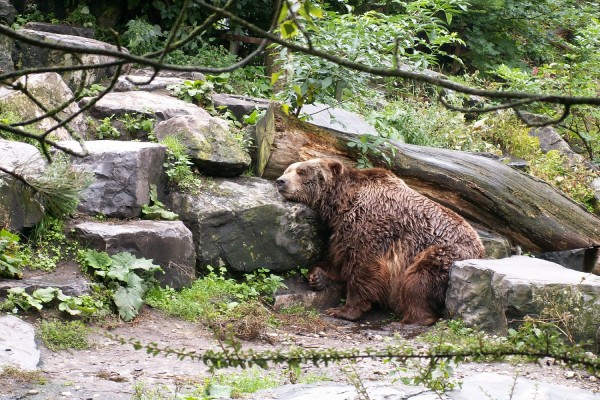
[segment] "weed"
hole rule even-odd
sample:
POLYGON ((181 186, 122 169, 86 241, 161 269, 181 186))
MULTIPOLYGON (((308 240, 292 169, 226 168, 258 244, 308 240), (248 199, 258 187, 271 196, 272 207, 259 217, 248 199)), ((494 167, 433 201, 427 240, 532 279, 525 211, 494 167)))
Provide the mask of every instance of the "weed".
POLYGON ((0 232, 0 276, 3 276, 11 278, 22 278, 22 267, 24 259, 21 253, 21 247, 19 243, 20 239, 18 235, 13 234, 3 228, 0 232))
POLYGON ((64 221, 55 218, 47 217, 37 224, 30 236, 30 242, 23 252, 26 262, 30 269, 49 271, 54 270, 60 262, 74 257, 77 253, 79 249, 79 244, 75 241, 69 240, 65 234, 64 229, 64 221))
POLYGON ((280 277, 268 274, 264 271, 246 275, 246 282, 239 282, 232 278, 225 277, 226 269, 221 267, 217 272, 211 267, 207 267, 209 272, 206 276, 195 281, 191 287, 183 289, 179 292, 169 288, 165 289, 155 288, 149 291, 146 300, 149 305, 160 309, 168 313, 190 321, 200 321, 212 327, 216 334, 222 338, 233 332, 239 337, 248 340, 254 339, 260 336, 265 328, 270 322, 270 314, 261 303, 260 299, 272 296, 275 290, 282 285, 280 277))
POLYGON ((153 275, 158 271, 162 271, 159 266, 152 264, 152 260, 137 258, 129 253, 123 252, 110 256, 106 253, 93 250, 86 250, 82 256, 84 266, 93 272, 94 276, 101 278, 105 287, 112 291, 112 299, 118 311, 120 317, 125 321, 129 321, 136 317, 144 302, 143 298, 147 291, 157 283, 153 275))
POLYGON ((214 384, 231 388, 231 392, 230 397, 235 398, 241 398, 244 394, 254 393, 260 390, 272 388, 282 385, 284 383, 282 378, 279 374, 267 372, 255 367, 243 370, 239 373, 233 374, 228 373, 218 374, 208 379, 205 384, 208 390, 214 384))
POLYGON ((157 195, 157 190, 156 185, 152 184, 150 191, 150 199, 149 204, 144 204, 142 207, 142 215, 144 219, 157 220, 169 220, 171 221, 176 220, 180 217, 177 214, 166 209, 164 204, 158 200, 157 195))
POLYGON ((150 137, 153 131, 155 123, 155 119, 146 117, 146 116, 138 114, 131 114, 127 113, 116 119, 121 122, 126 130, 135 137, 139 137, 141 133, 142 136, 150 137))
POLYGON ((166 174, 171 185, 176 187, 180 190, 194 194, 198 192, 202 185, 202 183, 192 170, 193 163, 192 163, 189 155, 180 135, 167 136, 160 142, 167 147, 167 159, 164 165, 166 174))
POLYGON ((37 370, 33 371, 28 371, 20 369, 14 366, 9 365, 5 365, 0 372, 0 378, 8 379, 14 382, 25 383, 33 383, 37 384, 42 385, 46 384, 46 379, 41 371, 37 370))
POLYGON ((120 137, 120 132, 116 128, 112 126, 112 123, 114 116, 113 114, 112 116, 103 118, 95 127, 96 133, 97 138, 101 140, 104 139, 111 139, 109 138, 115 139, 120 137))
POLYGON ((78 350, 87 349, 91 347, 88 338, 90 331, 81 321, 73 321, 65 322, 56 320, 50 321, 42 321, 39 326, 38 336, 44 343, 47 348, 53 351, 73 349, 78 350))
POLYGON ((79 95, 78 100, 79 100, 85 97, 94 97, 98 95, 107 88, 103 86, 98 84, 93 84, 88 88, 84 88, 79 95))

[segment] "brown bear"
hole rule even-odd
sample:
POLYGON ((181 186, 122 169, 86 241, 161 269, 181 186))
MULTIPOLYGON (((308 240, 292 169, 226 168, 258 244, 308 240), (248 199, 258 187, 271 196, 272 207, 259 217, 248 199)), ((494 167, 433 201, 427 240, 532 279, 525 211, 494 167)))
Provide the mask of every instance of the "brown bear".
POLYGON ((408 324, 430 325, 435 323, 443 313, 450 266, 454 261, 484 257, 484 248, 476 232, 462 217, 408 187, 402 179, 385 169, 352 169, 335 160, 325 159, 314 159, 290 165, 276 183, 279 193, 288 200, 304 203, 317 211, 330 230, 328 259, 313 266, 308 273, 309 285, 315 290, 323 290, 329 281, 343 282, 346 286, 346 304, 340 307, 328 309, 326 313, 335 317, 353 321, 358 319, 376 303, 386 306, 402 317, 401 323, 408 324))

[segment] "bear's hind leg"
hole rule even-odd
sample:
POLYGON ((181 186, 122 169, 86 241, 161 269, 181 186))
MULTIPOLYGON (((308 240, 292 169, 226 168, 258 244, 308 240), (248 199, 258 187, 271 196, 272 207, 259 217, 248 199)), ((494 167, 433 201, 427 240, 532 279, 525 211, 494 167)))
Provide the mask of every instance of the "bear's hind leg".
POLYGON ((392 299, 392 304, 399 305, 400 310, 393 310, 402 314, 401 324, 433 325, 441 316, 444 308, 446 291, 449 277, 449 269, 453 261, 458 258, 451 247, 437 246, 431 246, 416 256, 413 262, 407 269, 399 284, 401 289, 397 292, 400 299, 392 299))

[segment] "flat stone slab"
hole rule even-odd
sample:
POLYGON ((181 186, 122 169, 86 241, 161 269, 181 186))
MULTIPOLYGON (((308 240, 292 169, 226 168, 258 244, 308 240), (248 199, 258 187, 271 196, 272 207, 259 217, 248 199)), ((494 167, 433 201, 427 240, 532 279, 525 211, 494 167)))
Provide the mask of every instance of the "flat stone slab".
POLYGON ((333 108, 324 104, 312 104, 303 106, 300 115, 302 117, 308 117, 307 122, 322 127, 348 133, 360 134, 378 135, 376 129, 365 121, 360 115, 340 108, 333 108))
MULTIPOLYGON (((163 168, 166 151, 165 146, 153 143, 100 140, 84 142, 89 154, 84 158, 72 157, 72 163, 77 168, 94 174, 94 182, 81 192, 78 210, 87 215, 95 215, 100 214, 111 217, 122 218, 140 217, 142 205, 147 204, 149 200, 150 188, 152 184, 157 185, 157 192, 161 194, 165 183, 163 168)), ((61 145, 80 151, 80 145, 74 141, 63 141, 61 145)))
MULTIPOLYGON (((331 382, 323 382, 314 384, 295 385, 291 384, 268 390, 262 390, 255 393, 251 398, 257 400, 273 399, 274 400, 318 400, 322 399, 333 400, 355 400, 359 398, 356 387, 350 385, 331 382)), ((432 391, 419 387, 405 385, 397 383, 381 382, 362 382, 368 394, 370 400, 401 400, 405 399, 416 400, 438 400, 441 398, 432 391)))
POLYGON ((0 370, 6 366, 13 366, 23 370, 30 371, 36 370, 40 361, 40 351, 35 342, 35 332, 32 325, 12 315, 0 316, 0 370))
POLYGON ((105 251, 111 255, 121 252, 128 252, 136 256, 154 260, 154 264, 161 266, 165 273, 157 273, 156 277, 162 285, 166 285, 178 289, 190 285, 196 278, 195 268, 196 256, 191 231, 180 221, 159 221, 138 220, 115 223, 109 222, 80 222, 73 225, 74 233, 80 242, 99 251, 105 251))
POLYGON ((343 296, 345 287, 341 284, 332 284, 324 290, 320 291, 312 291, 304 278, 294 277, 285 280, 284 283, 287 288, 280 289, 276 292, 273 308, 277 310, 288 308, 297 305, 301 305, 308 309, 312 308, 317 309, 322 311, 332 307, 336 307, 340 304, 340 300, 343 296))
POLYGON ((515 377, 493 373, 482 373, 476 375, 470 376, 464 379, 461 389, 446 393, 448 397, 453 400, 493 399, 498 400, 594 400, 600 399, 600 394, 583 389, 532 380, 520 377, 515 377))
MULTIPOLYGON (((195 105, 176 98, 171 96, 151 92, 141 91, 127 91, 123 92, 110 92, 94 105, 90 111, 91 116, 99 119, 113 116, 117 117, 127 113, 132 114, 138 114, 154 118, 160 122, 177 116, 186 115, 197 115, 207 118, 210 116, 207 111, 195 105)), ((92 98, 87 97, 81 100, 83 104, 87 104, 92 98)))
MULTIPOLYGON (((564 289, 576 288, 584 294, 587 308, 600 307, 600 276, 578 272, 548 261, 522 256, 494 260, 468 260, 455 262, 450 271, 450 277, 446 300, 446 307, 451 318, 462 318, 467 324, 477 326, 489 332, 505 335, 511 322, 521 320, 527 315, 538 315, 544 307, 534 301, 534 295, 547 291, 560 291, 564 289)), ((595 326, 600 326, 600 315, 595 315, 595 326)), ((596 339, 591 337, 583 339, 596 339)))
POLYGON ((60 289, 65 295, 74 296, 81 296, 90 292, 90 282, 82 272, 80 266, 75 262, 68 262, 70 263, 59 265, 53 272, 31 271, 25 270, 23 279, 4 279, 0 280, 0 296, 6 296, 9 289, 17 287, 25 289, 27 293, 31 293, 36 290, 41 288, 54 287, 60 289))

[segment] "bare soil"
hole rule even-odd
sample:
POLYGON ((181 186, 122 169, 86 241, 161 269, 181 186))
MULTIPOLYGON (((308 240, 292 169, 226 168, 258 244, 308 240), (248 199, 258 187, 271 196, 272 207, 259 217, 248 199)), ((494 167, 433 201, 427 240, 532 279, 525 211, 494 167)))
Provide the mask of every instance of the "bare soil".
MULTIPOLYGON (((40 344, 42 355, 41 376, 46 382, 40 385, 38 380, 27 377, 20 379, 5 376, 0 379, 0 399, 131 399, 137 387, 152 388, 168 387, 172 392, 182 387, 201 383, 211 375, 207 367, 201 362, 188 359, 180 360, 173 356, 151 355, 142 350, 135 350, 132 344, 121 344, 117 338, 138 340, 142 343, 155 343, 159 346, 194 351, 198 354, 210 349, 217 350, 219 346, 212 333, 204 326, 173 318, 146 306, 133 323, 117 322, 94 326, 91 338, 92 348, 88 350, 52 352, 40 344)), ((244 342, 243 348, 261 350, 287 349, 293 346, 308 348, 374 348, 388 344, 399 326, 387 323, 385 314, 373 313, 368 321, 359 323, 340 323, 324 316, 323 322, 312 331, 293 326, 283 326, 269 329, 260 341, 244 342)), ((584 372, 571 372, 564 370, 548 359, 536 364, 514 364, 504 363, 482 364, 466 364, 459 366, 455 374, 458 379, 481 372, 494 372, 596 391, 600 390, 597 379, 584 372)), ((395 367, 377 360, 363 360, 354 365, 362 381, 390 381, 395 367)), ((302 371, 323 374, 332 381, 348 383, 348 376, 340 365, 334 364, 327 367, 304 366, 302 371)), ((286 376, 284 367, 272 366, 270 372, 282 369, 282 376, 286 376)), ((403 331, 406 336, 415 335, 416 331, 403 331)), ((415 346, 422 346, 415 337, 415 346)), ((229 370, 225 373, 234 373, 239 371, 229 370)), ((32 323, 36 324, 36 319, 30 318, 32 323)))

